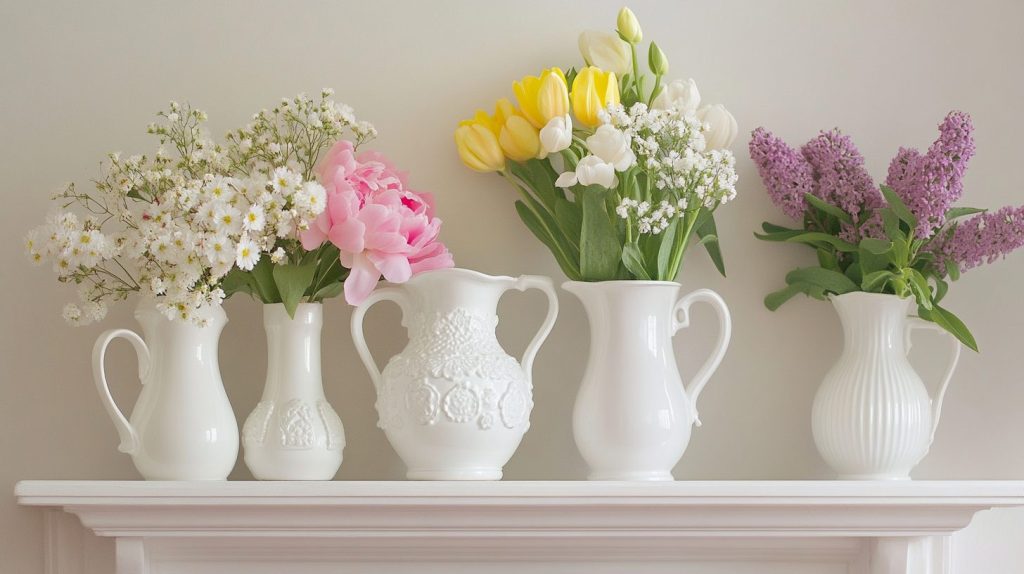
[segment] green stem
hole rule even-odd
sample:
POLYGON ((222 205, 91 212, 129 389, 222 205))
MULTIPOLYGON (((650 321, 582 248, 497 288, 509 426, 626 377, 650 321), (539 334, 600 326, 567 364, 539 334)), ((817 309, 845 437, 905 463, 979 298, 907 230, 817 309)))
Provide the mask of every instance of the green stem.
POLYGON ((688 212, 684 218, 684 226, 681 233, 676 232, 675 243, 670 258, 670 263, 668 276, 662 279, 670 281, 674 281, 679 272, 682 260, 689 242, 689 238, 693 231, 700 209, 688 212))
POLYGON ((657 75, 656 77, 654 86, 647 102, 648 107, 653 106, 653 101, 656 97, 661 86, 662 75, 657 75))

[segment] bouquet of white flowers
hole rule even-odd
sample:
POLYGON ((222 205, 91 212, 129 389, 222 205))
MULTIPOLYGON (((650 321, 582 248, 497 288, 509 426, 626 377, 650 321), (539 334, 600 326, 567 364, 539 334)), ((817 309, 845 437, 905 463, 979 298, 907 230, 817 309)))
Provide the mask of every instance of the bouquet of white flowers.
POLYGON ((326 192, 312 174, 321 153, 347 132, 354 134, 357 145, 376 136, 372 125, 357 121, 349 107, 331 100, 332 91, 324 90, 318 103, 301 95, 255 114, 251 124, 228 135, 226 147, 215 144, 204 132, 205 113, 173 102, 147 130, 158 137, 161 145, 152 157, 109 154, 102 179, 95 181, 95 192, 81 192, 72 184, 56 197, 62 208, 29 234, 26 241, 30 258, 36 263, 51 262, 60 282, 78 284, 81 302, 65 305, 64 317, 73 324, 84 324, 104 318, 107 302, 123 300, 134 291, 157 299, 157 306, 167 317, 202 323, 201 307, 219 304, 234 292, 247 291, 267 303, 283 302, 291 313, 303 296, 313 302, 340 293, 344 271, 329 244, 307 253, 298 237, 326 207, 326 192))

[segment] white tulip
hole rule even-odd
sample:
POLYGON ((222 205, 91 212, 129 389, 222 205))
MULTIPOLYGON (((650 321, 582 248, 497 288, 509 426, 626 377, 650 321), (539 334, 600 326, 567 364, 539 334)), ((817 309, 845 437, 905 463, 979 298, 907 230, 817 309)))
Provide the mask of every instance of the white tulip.
POLYGON ((702 106, 697 112, 698 119, 705 124, 703 133, 705 138, 707 149, 720 150, 728 148, 734 141, 738 133, 738 125, 732 114, 721 104, 702 106))
POLYGON ((605 71, 613 72, 619 77, 632 70, 632 55, 630 46, 616 34, 597 31, 583 31, 579 38, 579 49, 585 61, 590 65, 595 66, 605 71))
POLYGON ((586 186, 593 185, 599 185, 606 188, 611 188, 617 185, 617 178, 614 166, 593 155, 588 155, 581 159, 577 165, 575 172, 571 171, 562 173, 556 181, 555 186, 566 188, 578 184, 586 186))
POLYGON ((573 129, 571 116, 567 114, 564 116, 552 118, 540 131, 539 135, 542 150, 545 155, 562 151, 568 148, 572 144, 573 129))
POLYGON ((691 79, 686 80, 675 80, 667 85, 654 101, 652 106, 654 109, 665 110, 673 108, 685 115, 695 113, 700 105, 700 95, 696 83, 691 79))
POLYGON ((587 147, 593 154, 605 162, 613 165, 616 170, 621 172, 630 168, 636 162, 636 157, 630 146, 629 138, 620 130, 609 124, 603 124, 590 136, 586 140, 587 147))

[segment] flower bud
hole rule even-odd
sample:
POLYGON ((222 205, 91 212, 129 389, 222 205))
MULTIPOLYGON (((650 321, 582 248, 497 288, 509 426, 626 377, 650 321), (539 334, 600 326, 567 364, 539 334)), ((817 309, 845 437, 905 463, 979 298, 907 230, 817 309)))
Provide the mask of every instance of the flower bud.
POLYGON ((648 57, 648 64, 651 71, 657 76, 665 75, 669 69, 669 65, 667 57, 661 49, 653 42, 651 42, 648 57))
POLYGON ((627 7, 623 7, 618 14, 617 23, 617 29, 622 38, 634 45, 641 43, 643 39, 642 30, 634 13, 627 7))

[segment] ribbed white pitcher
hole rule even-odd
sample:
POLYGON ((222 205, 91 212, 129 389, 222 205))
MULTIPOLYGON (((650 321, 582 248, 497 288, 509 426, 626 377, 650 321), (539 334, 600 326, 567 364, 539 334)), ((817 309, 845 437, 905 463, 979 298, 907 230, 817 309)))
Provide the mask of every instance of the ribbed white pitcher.
POLYGON ((933 323, 907 315, 912 299, 901 299, 894 295, 854 292, 831 298, 843 326, 844 346, 842 355, 826 376, 815 397, 812 412, 813 436, 819 452, 841 479, 886 480, 908 480, 910 472, 928 453, 938 423, 944 396, 960 354, 960 344, 954 337, 933 323), (915 329, 931 329, 950 336, 952 350, 936 400, 932 400, 923 382, 908 361, 911 332, 915 329))
POLYGON ((227 319, 220 305, 203 310, 209 324, 201 327, 186 321, 168 319, 158 311, 153 300, 143 300, 137 307, 135 318, 141 324, 144 338, 126 328, 103 332, 95 343, 93 354, 93 373, 100 396, 121 438, 119 450, 131 455, 137 470, 147 480, 225 480, 236 462, 239 444, 238 427, 221 379, 218 360, 218 341, 227 319), (143 386, 129 420, 120 412, 111 395, 104 370, 104 359, 108 344, 117 338, 124 338, 132 344, 138 354, 139 376, 143 386))

